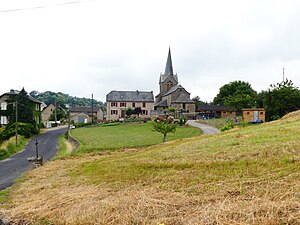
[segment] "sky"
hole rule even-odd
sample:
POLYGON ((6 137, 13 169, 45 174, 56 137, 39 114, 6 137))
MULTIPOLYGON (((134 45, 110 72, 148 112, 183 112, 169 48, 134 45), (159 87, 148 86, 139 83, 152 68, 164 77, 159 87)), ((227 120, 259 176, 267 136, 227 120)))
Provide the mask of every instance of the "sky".
POLYGON ((50 91, 61 92, 74 96, 91 98, 92 93, 95 99, 102 101, 111 90, 136 91, 153 91, 155 95, 159 93, 159 74, 164 72, 169 46, 171 50, 174 73, 178 74, 179 83, 193 96, 199 96, 202 101, 210 102, 218 93, 220 87, 232 81, 241 80, 250 83, 253 89, 259 92, 268 89, 270 84, 274 84, 283 80, 283 66, 286 78, 291 79, 296 87, 300 86, 300 14, 300 1, 284 0, 213 0, 209 1, 195 0, 180 1, 176 0, 108 0, 9 0, 11 1, 0 1, 0 94, 13 89, 19 90, 24 87, 27 92, 35 90, 41 92, 50 91))

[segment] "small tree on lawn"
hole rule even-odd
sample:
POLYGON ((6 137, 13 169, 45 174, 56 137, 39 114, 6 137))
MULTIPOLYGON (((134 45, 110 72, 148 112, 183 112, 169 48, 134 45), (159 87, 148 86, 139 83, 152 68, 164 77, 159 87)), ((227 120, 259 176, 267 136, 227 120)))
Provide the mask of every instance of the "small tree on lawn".
POLYGON ((175 133, 176 129, 176 124, 172 123, 168 122, 170 121, 156 120, 158 121, 154 122, 154 131, 155 131, 159 132, 163 134, 163 142, 165 142, 166 141, 166 137, 168 133, 175 133))

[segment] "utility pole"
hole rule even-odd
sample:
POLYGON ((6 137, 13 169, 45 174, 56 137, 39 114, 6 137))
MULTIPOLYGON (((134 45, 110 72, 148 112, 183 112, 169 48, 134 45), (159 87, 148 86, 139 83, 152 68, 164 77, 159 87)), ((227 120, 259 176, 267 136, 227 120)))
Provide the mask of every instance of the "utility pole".
POLYGON ((284 66, 283 69, 283 83, 285 80, 285 75, 284 66))
POLYGON ((55 100, 55 124, 57 127, 57 106, 56 97, 55 100))
POLYGON ((91 107, 92 115, 92 124, 94 124, 93 110, 93 93, 92 95, 92 103, 91 107))
POLYGON ((15 128, 16 142, 16 147, 18 143, 18 104, 17 99, 15 103, 16 109, 15 115, 16 119, 15 124, 15 128))

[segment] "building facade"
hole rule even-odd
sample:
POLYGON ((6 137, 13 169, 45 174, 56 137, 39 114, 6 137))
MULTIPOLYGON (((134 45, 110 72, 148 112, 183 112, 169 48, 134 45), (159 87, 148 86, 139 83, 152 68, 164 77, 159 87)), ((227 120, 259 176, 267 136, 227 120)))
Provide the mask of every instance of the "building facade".
POLYGON ((154 107, 155 110, 165 110, 171 107, 175 109, 175 111, 179 111, 187 113, 195 113, 195 102, 190 99, 190 92, 186 91, 184 87, 179 84, 178 79, 178 75, 173 73, 173 69, 170 49, 169 49, 167 61, 164 74, 160 74, 159 80, 159 84, 160 92, 155 98, 155 102, 154 107))
POLYGON ((154 108, 154 100, 153 93, 151 90, 150 92, 144 91, 140 91, 136 90, 138 91, 112 91, 106 95, 107 109, 106 121, 107 120, 118 120, 121 118, 125 118, 126 116, 126 111, 129 107, 133 110, 139 108, 140 108, 140 115, 138 115, 142 118, 150 118, 150 113, 154 108))
POLYGON ((92 116, 94 117, 95 121, 98 120, 103 120, 103 112, 101 108, 99 107, 93 107, 93 108, 90 106, 75 106, 77 107, 72 107, 68 110, 70 110, 70 114, 71 119, 72 121, 72 117, 75 123, 81 123, 92 122, 92 116))
POLYGON ((261 121, 265 122, 265 109, 263 108, 245 108, 247 109, 242 109, 242 112, 243 120, 249 122, 254 122, 259 120, 263 120, 261 121))
MULTIPOLYGON (((10 103, 8 103, 8 98, 9 100, 10 96, 16 96, 21 92, 19 91, 11 89, 10 92, 5 93, 0 96, 0 125, 5 125, 9 123, 9 119, 7 115, 6 114, 8 106, 8 104, 12 104, 10 103)), ((26 98, 28 98, 32 103, 33 120, 38 124, 41 122, 41 108, 42 102, 34 98, 29 95, 27 95, 26 98)), ((12 103, 17 110, 17 104, 22 104, 21 102, 17 103, 12 103)))

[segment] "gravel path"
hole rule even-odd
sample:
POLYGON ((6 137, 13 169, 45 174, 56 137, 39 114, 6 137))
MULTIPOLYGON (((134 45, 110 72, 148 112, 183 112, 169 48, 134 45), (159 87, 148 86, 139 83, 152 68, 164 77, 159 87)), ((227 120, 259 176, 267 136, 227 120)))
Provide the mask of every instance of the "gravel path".
POLYGON ((196 122, 196 120, 188 120, 187 123, 188 124, 191 126, 197 127, 201 129, 202 131, 203 129, 203 134, 215 134, 220 132, 220 130, 216 128, 206 125, 202 124, 196 122))

